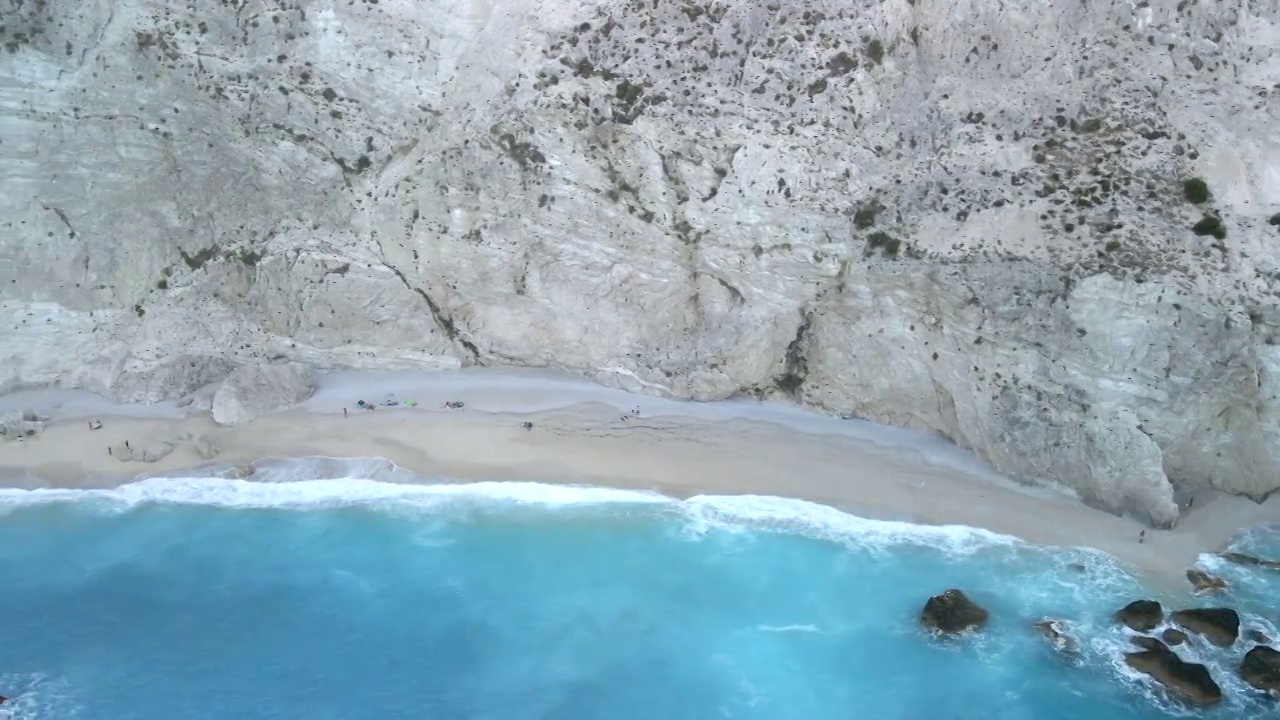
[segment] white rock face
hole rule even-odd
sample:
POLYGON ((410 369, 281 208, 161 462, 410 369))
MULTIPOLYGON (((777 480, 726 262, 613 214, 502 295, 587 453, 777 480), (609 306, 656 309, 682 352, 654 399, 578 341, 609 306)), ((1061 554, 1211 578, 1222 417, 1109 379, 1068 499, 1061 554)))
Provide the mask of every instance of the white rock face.
POLYGON ((314 393, 316 380, 314 369, 308 365, 291 362, 267 365, 250 364, 237 369, 220 385, 213 398, 212 415, 215 422, 224 425, 242 424, 262 415, 283 409, 307 399, 314 393))
POLYGON ((176 398, 245 364, 284 359, 323 368, 422 369, 481 363, 555 366, 634 390, 707 400, 740 393, 790 397, 816 408, 944 433, 1019 479, 1071 486, 1090 504, 1168 524, 1177 519, 1174 492, 1209 486, 1262 498, 1280 484, 1276 291, 1280 268, 1279 5, 1273 0, 1003 0, 651 0, 396 0, 192 3, 173 0, 0 1, 0 381, 0 390, 45 386, 86 388, 131 402, 176 398), (1183 180, 1203 177, 1212 196, 1199 205, 1184 198, 1183 180))

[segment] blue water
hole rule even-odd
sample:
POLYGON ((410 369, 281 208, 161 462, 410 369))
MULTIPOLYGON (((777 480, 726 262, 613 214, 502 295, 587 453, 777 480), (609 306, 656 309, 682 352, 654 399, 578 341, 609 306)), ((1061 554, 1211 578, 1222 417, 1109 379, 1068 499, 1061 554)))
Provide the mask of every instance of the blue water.
MULTIPOLYGON (((685 502, 631 493, 516 484, 421 487, 353 478, 270 484, 191 478, 145 481, 113 491, 8 492, 0 498, 0 689, 11 717, 48 719, 407 718, 498 720, 872 719, 893 720, 1162 718, 1188 713, 1116 664, 1126 636, 1106 620, 1112 610, 1150 592, 1106 556, 1082 551, 1048 551, 975 530, 869 522, 816 505, 771 498, 698 498, 685 502), (991 626, 980 636, 943 642, 920 632, 915 621, 926 597, 959 586, 991 611, 991 626), (1048 616, 1067 620, 1082 642, 1075 661, 1055 653, 1029 624, 1048 616)), ((1277 706, 1247 693, 1229 673, 1243 648, 1209 662, 1230 699, 1203 717, 1276 717, 1277 706)), ((1250 626, 1274 633, 1277 595, 1264 588, 1251 595, 1244 571, 1235 574, 1250 626)))

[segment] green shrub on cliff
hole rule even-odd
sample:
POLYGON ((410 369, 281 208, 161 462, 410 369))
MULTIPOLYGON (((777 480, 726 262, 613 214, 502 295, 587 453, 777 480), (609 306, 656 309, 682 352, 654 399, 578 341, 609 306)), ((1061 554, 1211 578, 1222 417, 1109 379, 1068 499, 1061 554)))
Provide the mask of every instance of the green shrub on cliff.
POLYGON ((1186 200, 1194 204, 1202 204, 1208 201, 1211 195, 1205 181, 1200 178, 1191 178, 1183 181, 1183 193, 1186 200))

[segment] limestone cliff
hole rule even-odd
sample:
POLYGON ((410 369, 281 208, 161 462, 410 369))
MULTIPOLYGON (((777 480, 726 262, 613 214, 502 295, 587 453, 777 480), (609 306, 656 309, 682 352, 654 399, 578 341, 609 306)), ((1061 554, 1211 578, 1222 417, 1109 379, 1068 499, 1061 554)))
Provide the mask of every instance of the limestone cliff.
POLYGON ((944 433, 1020 479, 1071 486, 1089 503, 1167 524, 1176 520, 1175 489, 1209 486, 1260 497, 1280 486, 1277 329, 1280 226, 1280 6, 1273 0, 735 0, 0 0, 0 390, 49 385, 84 388, 132 402, 175 397, 249 362, 289 360, 325 368, 446 368, 475 363, 555 366, 642 391, 711 400, 739 393, 789 396, 820 409, 944 433))

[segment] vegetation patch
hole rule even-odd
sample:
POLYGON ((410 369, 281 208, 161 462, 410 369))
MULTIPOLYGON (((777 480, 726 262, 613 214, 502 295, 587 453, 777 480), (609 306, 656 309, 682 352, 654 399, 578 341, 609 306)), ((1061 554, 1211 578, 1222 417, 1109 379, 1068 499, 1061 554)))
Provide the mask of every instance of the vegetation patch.
POLYGON ((1210 199, 1211 195, 1205 181, 1200 178, 1191 178, 1183 181, 1183 194, 1186 200, 1194 204, 1202 204, 1206 202, 1210 199))
POLYGON ((1193 232, 1198 236, 1211 236, 1220 240, 1225 238, 1227 234, 1226 229, 1223 225, 1219 217, 1206 213, 1192 228, 1193 232))
POLYGON ((870 39, 866 44, 864 50, 868 58, 877 65, 881 64, 884 56, 884 48, 882 42, 878 39, 870 39))
POLYGON ((892 257, 896 257, 900 249, 901 241, 882 231, 877 231, 869 235, 867 239, 867 247, 868 253, 878 249, 885 255, 892 257))
POLYGON ((874 226, 879 208, 873 203, 859 206, 854 215, 854 225, 859 229, 867 229, 874 226))
POLYGON ((184 262, 190 269, 195 270, 200 268, 217 255, 219 249, 216 245, 210 247, 201 249, 192 255, 180 250, 180 254, 184 262))

